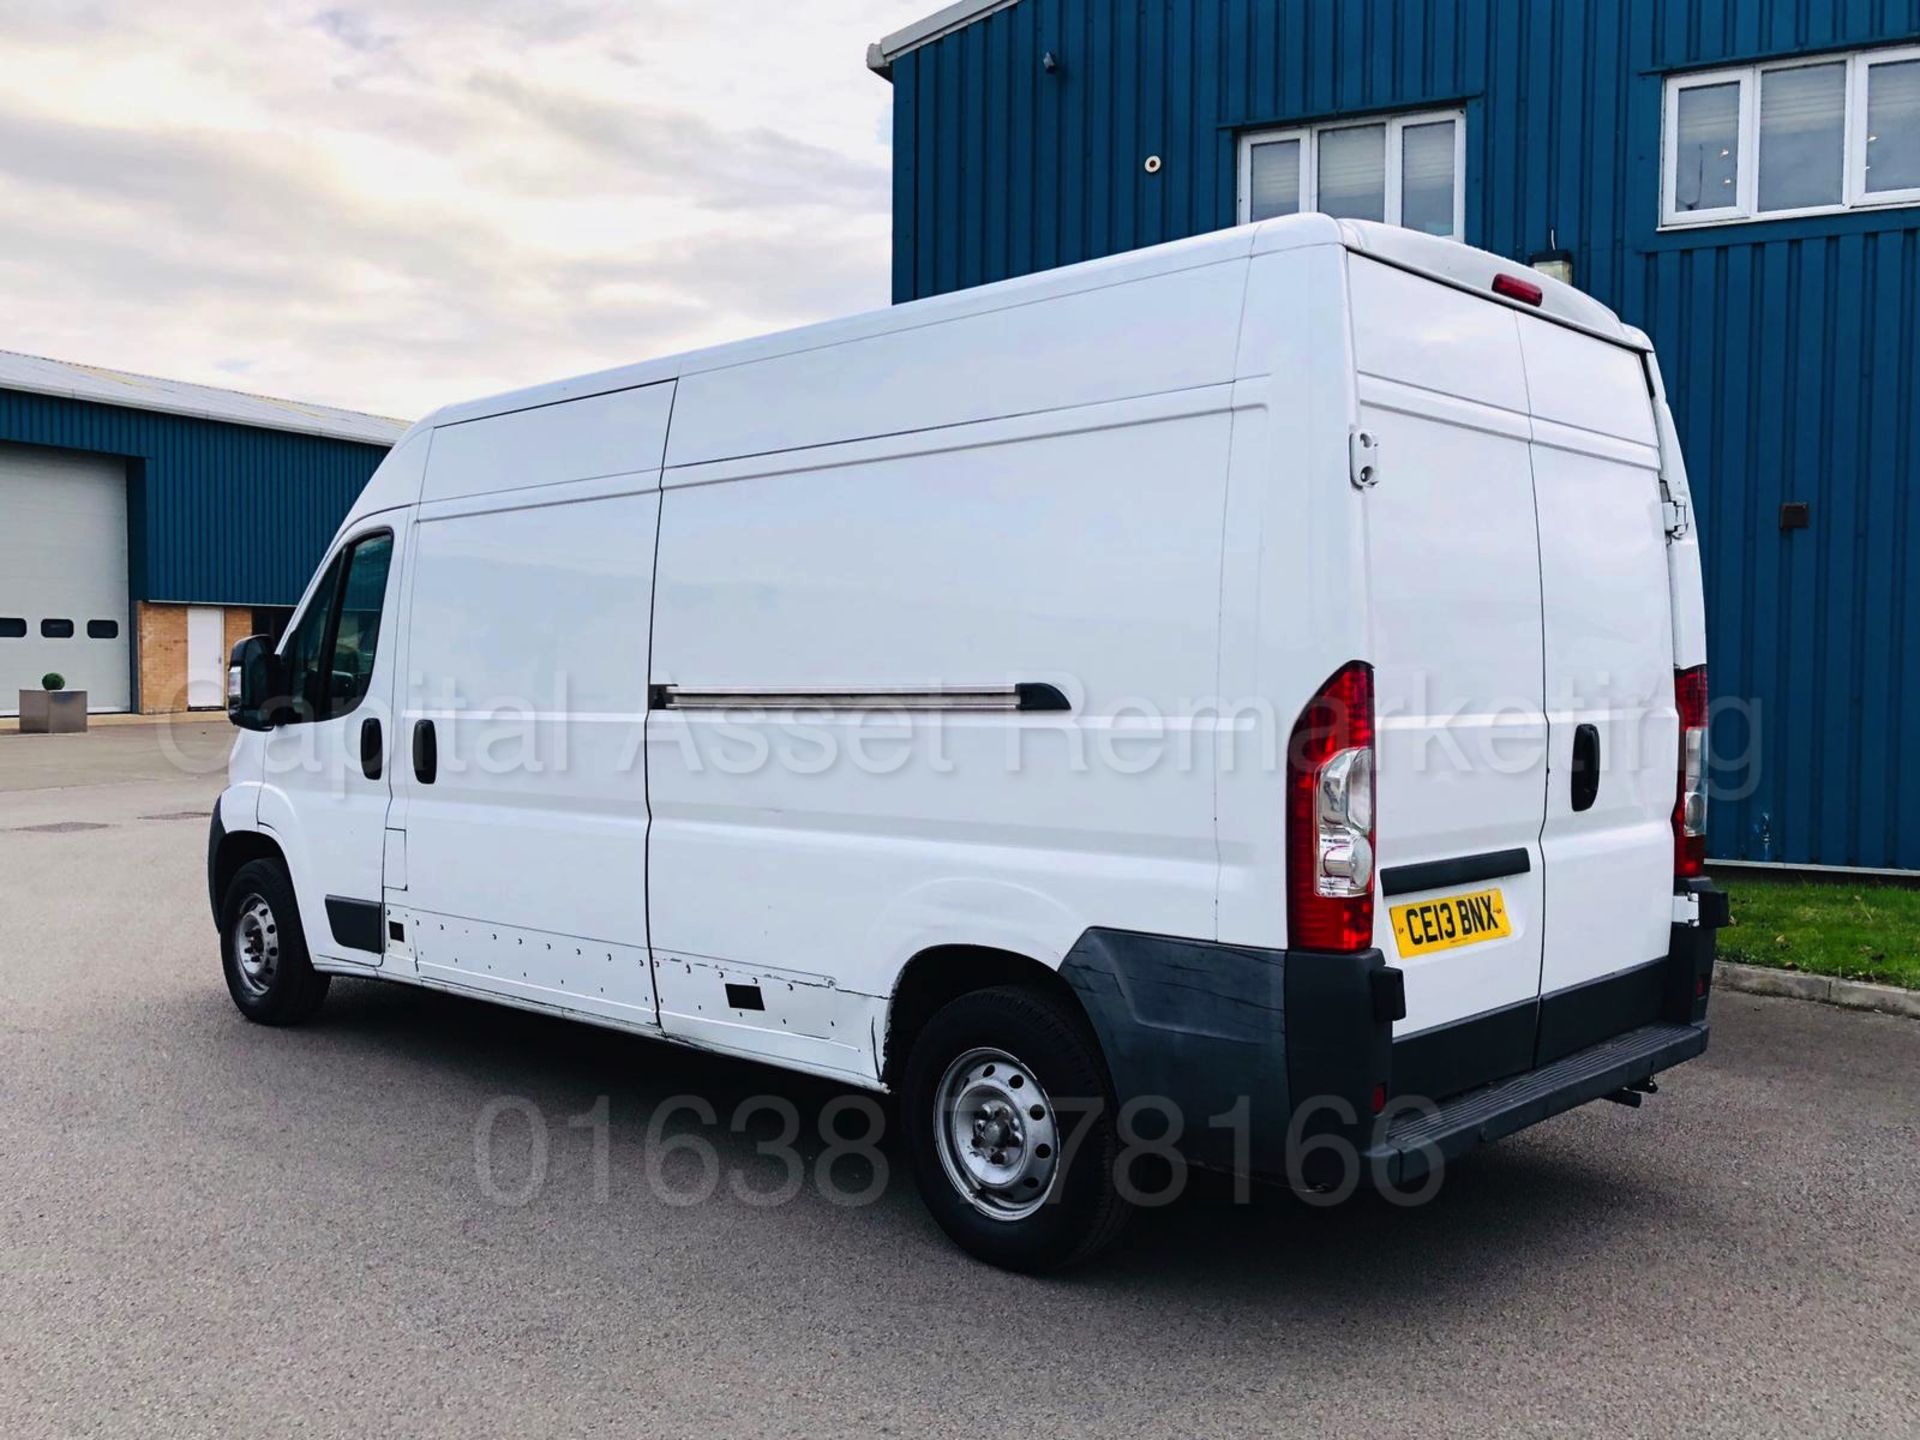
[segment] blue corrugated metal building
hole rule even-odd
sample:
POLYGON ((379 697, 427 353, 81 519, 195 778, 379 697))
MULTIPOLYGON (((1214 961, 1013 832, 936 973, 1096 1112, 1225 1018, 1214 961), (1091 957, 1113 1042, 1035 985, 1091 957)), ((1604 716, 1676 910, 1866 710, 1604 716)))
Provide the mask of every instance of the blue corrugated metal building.
POLYGON ((1729 859, 1920 870, 1920 313, 1920 0, 964 0, 872 46, 868 63, 893 82, 895 299, 904 301, 1307 207, 1418 225, 1524 261, 1571 266, 1572 280, 1651 334, 1663 359, 1706 543, 1712 688, 1745 706, 1716 706, 1712 853, 1729 859))
POLYGON ((341 518, 405 425, 386 418, 0 351, 0 713, 12 713, 14 696, 51 669, 90 693, 90 708, 158 711, 223 703, 217 685, 230 639, 271 624, 296 602, 341 518))

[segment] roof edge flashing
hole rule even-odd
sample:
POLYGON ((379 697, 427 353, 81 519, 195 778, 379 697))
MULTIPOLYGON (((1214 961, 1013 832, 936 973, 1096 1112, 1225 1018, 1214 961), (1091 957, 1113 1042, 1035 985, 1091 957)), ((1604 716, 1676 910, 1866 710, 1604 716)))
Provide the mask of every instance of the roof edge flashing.
POLYGON ((893 63, 901 56, 956 32, 998 11, 1009 8, 1019 0, 958 0, 937 11, 868 45, 866 67, 883 79, 891 81, 893 63))
POLYGON ((171 415, 249 428, 390 447, 407 428, 406 420, 321 404, 0 349, 0 391, 116 408, 143 413, 171 415))

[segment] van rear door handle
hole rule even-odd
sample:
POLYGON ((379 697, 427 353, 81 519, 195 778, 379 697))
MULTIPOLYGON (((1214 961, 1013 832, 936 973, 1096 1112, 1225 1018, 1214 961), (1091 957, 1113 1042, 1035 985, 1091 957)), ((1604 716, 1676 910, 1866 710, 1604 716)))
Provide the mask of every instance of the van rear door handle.
POLYGON ((437 775, 437 739, 434 724, 431 720, 418 720, 415 725, 412 734, 412 755, 414 772, 418 782, 423 785, 433 785, 437 775))
POLYGON ((1595 803, 1600 779, 1600 738, 1597 726, 1591 723, 1582 723, 1575 729, 1571 773, 1572 808, 1574 812, 1585 812, 1595 803))
POLYGON ((363 722, 360 732, 360 761, 364 775, 370 780, 380 780, 383 769, 383 739, 382 728, 377 718, 368 717, 363 722))

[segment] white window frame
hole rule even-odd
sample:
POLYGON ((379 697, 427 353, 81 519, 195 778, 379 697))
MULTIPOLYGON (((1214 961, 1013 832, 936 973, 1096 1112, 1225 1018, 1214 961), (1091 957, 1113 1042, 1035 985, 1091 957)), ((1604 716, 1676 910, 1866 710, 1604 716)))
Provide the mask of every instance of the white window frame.
POLYGON ((1757 84, 1750 83, 1753 70, 1749 67, 1734 71, 1715 71, 1668 78, 1663 108, 1662 226, 1676 227, 1724 223, 1751 217, 1757 195, 1757 156, 1749 164, 1749 148, 1758 146, 1757 84), (1731 83, 1738 85, 1736 142, 1740 159, 1735 172, 1735 202, 1730 205, 1690 211, 1679 211, 1677 198, 1678 176, 1679 104, 1681 95, 1688 90, 1714 88, 1731 83))
POLYGON ((1855 70, 1849 77, 1849 177, 1858 181, 1856 208, 1881 208, 1892 206, 1920 204, 1920 186, 1876 192, 1866 190, 1866 159, 1869 82, 1869 70, 1883 64, 1920 61, 1920 44, 1884 50, 1861 51, 1853 57, 1855 70))
POLYGON ((1461 108, 1348 118, 1319 124, 1276 127, 1243 132, 1238 141, 1236 223, 1249 223, 1251 208, 1251 158, 1255 145, 1296 140, 1301 146, 1299 212, 1315 212, 1318 207, 1318 154, 1320 137, 1333 132, 1385 125, 1385 223, 1400 226, 1403 209, 1403 133, 1408 128, 1449 121, 1454 123, 1453 224, 1451 240, 1465 240, 1465 211, 1466 112, 1461 108))
POLYGON ((1920 204, 1920 187, 1872 193, 1866 189, 1866 130, 1869 70, 1878 65, 1920 60, 1920 46, 1904 46, 1800 56, 1782 60, 1668 76, 1663 91, 1661 229, 1676 230, 1715 225, 1756 223, 1920 204), (1835 64, 1845 66, 1842 200, 1836 204, 1762 211, 1758 204, 1760 172, 1760 92, 1765 74, 1835 64), (1702 210, 1682 211, 1677 208, 1678 104, 1684 91, 1735 83, 1739 88, 1735 204, 1702 210))

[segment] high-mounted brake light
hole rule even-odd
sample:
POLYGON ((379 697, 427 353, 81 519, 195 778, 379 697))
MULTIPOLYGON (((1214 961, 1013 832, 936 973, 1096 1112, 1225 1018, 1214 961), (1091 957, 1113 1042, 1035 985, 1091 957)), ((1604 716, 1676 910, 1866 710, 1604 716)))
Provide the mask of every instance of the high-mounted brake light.
POLYGON ((1305 706, 1293 730, 1288 746, 1287 861, 1289 944, 1295 949, 1353 954, 1371 945, 1374 925, 1374 696, 1372 667, 1356 660, 1338 670, 1305 706))
POLYGON ((1675 694, 1680 726, 1677 796, 1672 818, 1676 878, 1700 876, 1705 866, 1707 809, 1706 770, 1708 707, 1707 667, 1701 665, 1675 673, 1675 694))
POLYGON ((1491 287, 1496 294, 1532 306, 1541 306, 1545 297, 1541 286, 1513 275, 1502 273, 1496 276, 1491 287))

